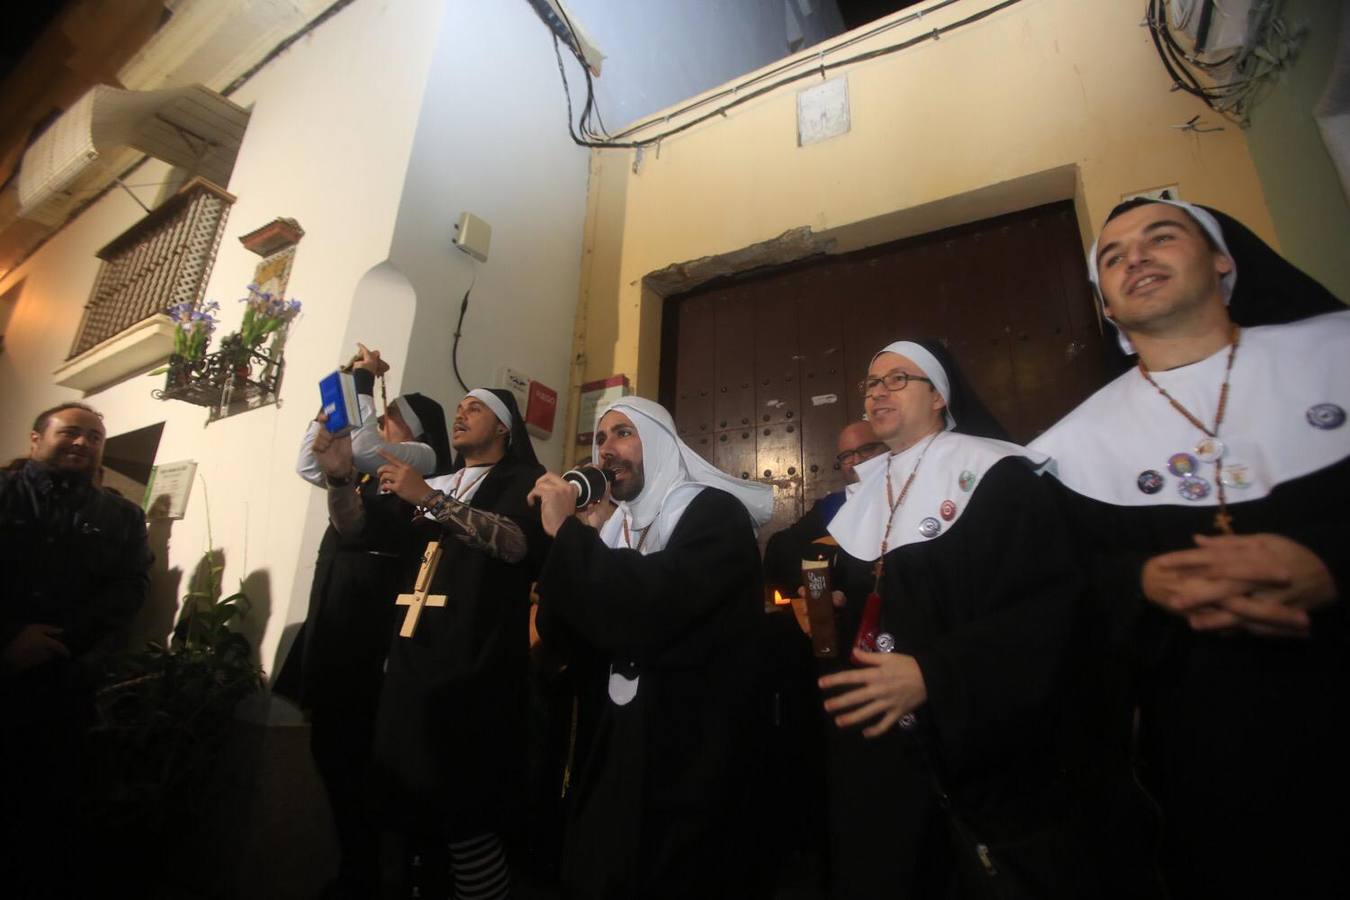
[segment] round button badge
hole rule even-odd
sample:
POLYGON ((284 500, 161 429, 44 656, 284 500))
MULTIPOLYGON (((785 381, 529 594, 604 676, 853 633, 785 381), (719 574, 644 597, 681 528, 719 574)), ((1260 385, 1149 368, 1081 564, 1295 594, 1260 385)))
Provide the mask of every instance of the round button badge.
POLYGON ((942 526, 938 519, 931 517, 925 517, 919 524, 919 531, 923 537, 928 538, 936 537, 941 531, 942 526))
POLYGON ((1137 485, 1139 490, 1144 493, 1150 495, 1158 493, 1163 487, 1165 483, 1165 479, 1160 473, 1155 470, 1150 469, 1140 473, 1137 478, 1137 485))
POLYGON ((1197 443, 1194 449, 1194 454, 1201 462, 1212 463, 1223 457, 1226 448, 1222 441, 1214 437, 1206 436, 1197 443))
POLYGON ((949 522, 955 518, 957 511, 956 503, 949 499, 942 502, 939 512, 942 519, 949 522))
POLYGON ((887 632, 882 632, 877 635, 875 642, 876 652, 889 653, 894 651, 896 644, 893 635, 887 632))
POLYGON ((1191 501, 1199 501, 1208 497, 1211 491, 1211 485, 1206 479, 1196 476, 1187 476, 1181 480, 1178 486, 1178 490, 1182 497, 1191 501))
POLYGON ((1334 403, 1319 403, 1307 409, 1306 418, 1310 425, 1322 430, 1331 430, 1341 427, 1346 420, 1345 410, 1340 406, 1334 403))
POLYGON ((1252 483, 1252 476, 1248 466, 1240 463, 1233 463, 1224 466, 1218 479, 1226 488, 1243 489, 1250 487, 1252 483))
POLYGON ((1192 454, 1184 452, 1178 452, 1168 458, 1168 469, 1174 475, 1180 477, 1188 476, 1194 473, 1198 466, 1198 460, 1192 454))

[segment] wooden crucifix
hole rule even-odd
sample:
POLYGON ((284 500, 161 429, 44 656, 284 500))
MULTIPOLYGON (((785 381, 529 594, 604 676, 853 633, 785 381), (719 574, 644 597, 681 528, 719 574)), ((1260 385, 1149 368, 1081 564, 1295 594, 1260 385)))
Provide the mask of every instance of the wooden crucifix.
POLYGON ((423 607, 445 607, 447 600, 446 595, 428 595, 442 552, 440 541, 431 541, 427 545, 412 594, 402 594, 397 597, 397 605, 409 606, 399 634, 403 637, 413 636, 423 607))

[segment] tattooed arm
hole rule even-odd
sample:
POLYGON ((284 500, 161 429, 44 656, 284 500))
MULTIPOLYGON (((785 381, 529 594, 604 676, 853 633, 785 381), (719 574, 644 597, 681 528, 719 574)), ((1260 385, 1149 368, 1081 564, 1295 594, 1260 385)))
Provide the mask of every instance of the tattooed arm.
POLYGON ((383 451, 378 452, 387 462, 378 471, 381 485, 406 501, 424 509, 456 538, 471 548, 483 551, 491 557, 512 564, 521 562, 526 557, 527 543, 523 529, 508 517, 471 507, 431 487, 412 466, 383 451))
POLYGON ((352 486, 346 483, 329 481, 327 485, 327 501, 330 520, 337 532, 345 539, 359 538, 363 532, 366 524, 365 511, 360 493, 352 486))
POLYGON ((475 508, 436 491, 423 504, 431 515, 455 537, 471 548, 483 551, 490 556, 508 563, 517 563, 525 558, 527 547, 526 537, 520 526, 509 517, 475 508))

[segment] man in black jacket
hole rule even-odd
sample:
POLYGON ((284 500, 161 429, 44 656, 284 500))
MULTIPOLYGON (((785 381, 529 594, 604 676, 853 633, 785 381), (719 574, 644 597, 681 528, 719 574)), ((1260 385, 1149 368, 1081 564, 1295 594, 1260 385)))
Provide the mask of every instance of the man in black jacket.
POLYGON ((810 551, 812 543, 828 535, 828 525, 860 481, 853 467, 887 450, 886 444, 878 440, 871 423, 859 420, 842 428, 837 440, 836 468, 844 474, 844 487, 821 498, 798 521, 770 537, 764 553, 764 575, 767 586, 777 589, 785 596, 794 596, 801 585, 801 562, 810 551))
POLYGON ((92 693, 110 653, 120 648, 131 620, 146 596, 150 560, 143 514, 135 505, 99 487, 94 480, 101 463, 105 430, 99 414, 83 404, 69 403, 41 412, 32 426, 30 456, 0 473, 0 690, 0 882, 16 896, 58 895, 71 868, 65 854, 77 845, 68 836, 81 773, 80 742, 93 714, 92 693))

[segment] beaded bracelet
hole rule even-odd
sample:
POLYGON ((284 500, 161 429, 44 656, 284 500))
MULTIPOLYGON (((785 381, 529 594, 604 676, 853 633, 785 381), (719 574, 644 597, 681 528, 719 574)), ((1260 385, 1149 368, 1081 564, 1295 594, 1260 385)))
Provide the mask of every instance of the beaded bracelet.
POLYGON ((432 490, 418 505, 418 509, 438 520, 440 519, 448 504, 448 499, 443 492, 432 490))

